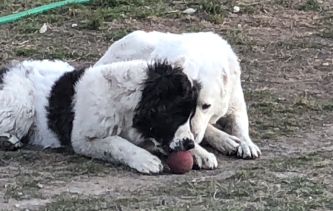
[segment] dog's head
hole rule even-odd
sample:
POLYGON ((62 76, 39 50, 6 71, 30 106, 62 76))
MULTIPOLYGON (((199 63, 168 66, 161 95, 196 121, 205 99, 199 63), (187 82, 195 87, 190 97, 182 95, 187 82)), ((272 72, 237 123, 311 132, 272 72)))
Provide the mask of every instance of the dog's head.
POLYGON ((191 129, 196 143, 200 143, 204 136, 207 127, 209 123, 215 123, 228 112, 231 95, 240 95, 235 97, 240 97, 241 93, 233 91, 236 86, 236 83, 240 83, 240 73, 235 71, 229 71, 235 68, 239 68, 238 63, 234 63, 235 59, 229 62, 226 55, 223 59, 218 58, 213 58, 206 56, 207 58, 198 59, 194 61, 193 60, 189 62, 185 61, 185 72, 193 78, 197 78, 201 85, 195 112, 194 116, 191 119, 191 129))
POLYGON ((196 143, 200 143, 204 136, 208 124, 217 121, 220 117, 224 115, 228 106, 225 101, 225 93, 222 88, 223 86, 216 77, 215 79, 208 81, 201 81, 202 87, 200 91, 196 108, 195 113, 191 120, 191 127, 194 138, 196 143))
POLYGON ((147 77, 143 85, 143 87, 141 99, 136 108, 133 122, 133 126, 146 138, 153 138, 161 143, 162 147, 170 151, 188 150, 194 147, 194 138, 190 126, 190 120, 195 111, 200 85, 195 81, 191 81, 183 72, 182 68, 173 66, 165 62, 156 62, 148 67, 147 77))

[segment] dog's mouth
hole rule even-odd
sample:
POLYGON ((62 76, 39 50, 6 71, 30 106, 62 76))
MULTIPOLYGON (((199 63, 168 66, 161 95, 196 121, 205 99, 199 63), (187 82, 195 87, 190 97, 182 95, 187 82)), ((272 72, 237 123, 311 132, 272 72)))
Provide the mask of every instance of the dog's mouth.
POLYGON ((161 145, 161 144, 154 139, 152 138, 149 139, 144 140, 144 142, 139 146, 145 149, 151 153, 159 157, 167 157, 170 153, 171 152, 169 148, 169 147, 161 145))
POLYGON ((186 138, 185 139, 179 140, 174 142, 169 145, 169 148, 171 149, 171 153, 172 152, 187 151, 193 149, 195 146, 194 141, 192 139, 186 138))
POLYGON ((145 149, 151 153, 159 157, 167 157, 170 153, 174 152, 183 151, 187 151, 193 149, 195 146, 194 141, 190 139, 185 139, 181 141, 176 142, 176 144, 172 147, 170 147, 170 144, 162 144, 155 140, 156 139, 150 138, 152 139, 147 139, 139 146, 145 149))

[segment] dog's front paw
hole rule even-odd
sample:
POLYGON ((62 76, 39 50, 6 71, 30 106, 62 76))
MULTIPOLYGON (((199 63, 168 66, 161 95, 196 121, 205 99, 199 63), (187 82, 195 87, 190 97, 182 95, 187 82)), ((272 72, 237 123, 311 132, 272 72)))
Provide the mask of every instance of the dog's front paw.
POLYGON ((208 143, 210 145, 217 150, 222 153, 228 155, 236 154, 241 141, 238 137, 230 135, 227 133, 218 129, 211 125, 209 125, 206 130, 205 139, 208 143))
POLYGON ((194 153, 196 152, 192 153, 194 158, 194 163, 199 167, 197 168, 204 169, 216 169, 218 165, 217 159, 215 155, 214 154, 209 152, 201 153, 194 153))
POLYGON ((237 155, 239 157, 246 159, 254 159, 260 157, 261 153, 261 152, 258 146, 251 141, 252 142, 248 142, 242 142, 238 148, 237 155))
POLYGON ((141 173, 148 174, 155 174, 159 173, 163 171, 163 165, 160 159, 157 157, 153 155, 148 152, 143 152, 145 153, 140 153, 137 158, 132 162, 128 164, 130 167, 136 170, 141 173))
POLYGON ((223 154, 230 155, 236 154, 237 151, 240 145, 240 139, 235 136, 230 135, 225 133, 221 138, 220 142, 215 145, 215 148, 219 151, 223 153, 223 154))
POLYGON ((1 134, 0 137, 0 149, 5 150, 12 151, 21 148, 23 146, 22 141, 21 143, 17 137, 10 134, 1 134))

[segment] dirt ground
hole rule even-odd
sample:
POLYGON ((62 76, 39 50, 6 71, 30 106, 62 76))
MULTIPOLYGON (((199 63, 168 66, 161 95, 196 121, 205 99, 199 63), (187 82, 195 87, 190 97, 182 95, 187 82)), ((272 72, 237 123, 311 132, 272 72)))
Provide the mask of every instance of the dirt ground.
MULTIPOLYGON (((185 175, 163 175, 155 176, 141 175, 123 167, 85 158, 65 152, 43 151, 24 149, 14 152, 0 152, 0 210, 209 210, 333 210, 333 28, 333 0, 265 0, 214 1, 202 0, 175 1, 149 0, 97 0, 90 4, 67 7, 29 18, 10 24, 0 25, 0 66, 12 59, 45 58, 62 59, 76 65, 95 63, 111 43, 131 31, 138 29, 178 32, 197 31, 215 31, 230 42, 240 57, 243 72, 242 77, 249 112, 251 135, 262 151, 262 158, 255 160, 243 160, 218 154, 220 168, 210 171, 201 171, 195 170, 185 175), (197 11, 192 14, 181 13, 187 8, 193 8, 197 11), (44 23, 48 24, 48 30, 44 33, 38 33, 44 23), (233 12, 234 5, 241 7, 238 13, 233 12)), ((1 0, 0 5, 0 16, 6 15, 49 2, 51 0, 1 0)))

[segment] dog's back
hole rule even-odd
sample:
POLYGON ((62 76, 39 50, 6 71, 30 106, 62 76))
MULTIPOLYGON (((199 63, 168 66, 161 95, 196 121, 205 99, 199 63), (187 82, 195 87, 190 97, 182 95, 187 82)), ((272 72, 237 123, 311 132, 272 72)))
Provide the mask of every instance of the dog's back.
POLYGON ((52 132, 48 129, 47 124, 46 107, 48 104, 48 99, 53 85, 58 78, 66 72, 74 70, 74 68, 67 63, 60 61, 51 61, 47 60, 37 61, 25 61, 8 66, 7 71, 2 76, 2 85, 0 91, 0 119, 2 120, 0 124, 0 136, 10 136, 7 134, 11 134, 12 142, 16 142, 29 134, 29 140, 32 144, 39 145, 46 147, 54 147, 59 146, 59 142, 52 132))

